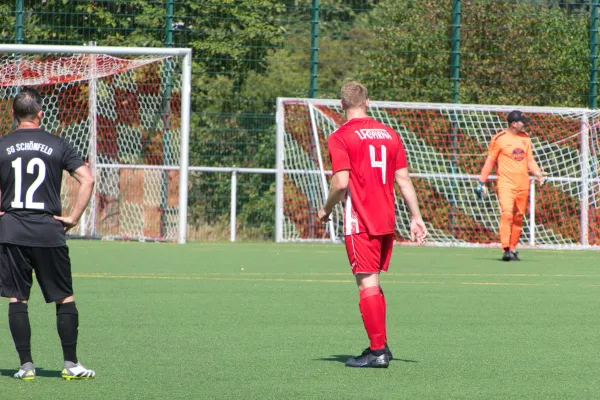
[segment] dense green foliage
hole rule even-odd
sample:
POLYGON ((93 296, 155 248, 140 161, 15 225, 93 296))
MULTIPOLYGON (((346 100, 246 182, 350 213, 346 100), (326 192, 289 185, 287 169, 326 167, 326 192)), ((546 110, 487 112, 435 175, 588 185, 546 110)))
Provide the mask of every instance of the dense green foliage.
MULTIPOLYGON (((312 0, 195 0, 173 2, 172 46, 192 47, 194 54, 191 148, 190 161, 192 165, 273 168, 275 163, 274 103, 277 96, 302 97, 308 96, 312 0)), ((583 2, 462 0, 459 98, 462 103, 573 106, 585 107, 588 103, 589 69, 589 6, 583 2)), ((373 100, 451 102, 453 92, 450 65, 452 2, 435 0, 321 0, 319 14, 318 97, 335 98, 342 83, 349 79, 359 79, 369 86, 373 100)), ((90 1, 78 0, 49 0, 42 2, 30 0, 25 2, 23 43, 84 44, 94 40, 98 45, 167 46, 167 2, 143 0, 90 1)), ((230 180, 222 174, 193 175, 190 196, 190 222, 194 227, 223 226, 228 219, 230 180)), ((254 228, 260 238, 270 238, 272 233, 274 200, 273 180, 255 175, 247 178, 238 193, 239 226, 254 228)), ((4 42, 15 41, 15 9, 0 4, 0 33, 4 42)))

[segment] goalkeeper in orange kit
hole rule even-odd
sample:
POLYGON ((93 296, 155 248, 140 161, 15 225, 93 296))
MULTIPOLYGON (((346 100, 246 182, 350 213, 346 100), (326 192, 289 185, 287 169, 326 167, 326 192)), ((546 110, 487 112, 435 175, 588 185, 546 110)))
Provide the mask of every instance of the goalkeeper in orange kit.
POLYGON ((516 249, 522 230, 523 220, 526 210, 529 193, 529 170, 535 176, 540 184, 544 184, 547 174, 541 170, 533 157, 532 145, 529 137, 523 130, 530 120, 523 115, 521 111, 516 110, 509 113, 507 117, 508 128, 496 134, 490 141, 487 158, 477 185, 476 192, 480 198, 487 194, 485 183, 496 162, 498 179, 497 188, 501 211, 500 230, 500 238, 503 251, 502 261, 520 261, 516 249))

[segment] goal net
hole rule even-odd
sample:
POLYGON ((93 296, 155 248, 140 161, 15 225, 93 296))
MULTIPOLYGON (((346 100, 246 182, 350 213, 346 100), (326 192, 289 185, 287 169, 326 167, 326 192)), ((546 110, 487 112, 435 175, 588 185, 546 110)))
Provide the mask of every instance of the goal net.
MULTIPOLYGON (((14 129, 12 113, 12 100, 22 87, 33 87, 42 94, 44 115, 42 128, 67 140, 79 153, 92 170, 96 183, 91 202, 80 223, 70 234, 77 236, 116 239, 175 241, 185 242, 185 224, 187 200, 187 184, 181 185, 181 180, 187 183, 187 152, 189 129, 189 65, 183 59, 189 59, 190 51, 186 49, 151 49, 102 47, 2 45, 0 49, 0 130, 4 135, 14 129)), ((61 197, 64 213, 68 213, 76 198, 78 183, 65 172, 61 197)))
MULTIPOLYGON (((405 144, 409 165, 409 171, 418 194, 422 214, 430 234, 429 243, 435 245, 466 246, 499 246, 498 232, 500 213, 498 198, 495 193, 495 175, 490 178, 490 196, 480 201, 473 192, 487 154, 488 144, 492 136, 506 127, 506 114, 514 109, 520 109, 532 119, 528 132, 532 140, 536 161, 550 175, 547 183, 541 186, 531 181, 531 194, 521 239, 521 244, 552 248, 584 248, 600 245, 600 195, 598 175, 600 164, 600 147, 599 143, 600 111, 583 109, 382 102, 370 102, 369 115, 396 130, 405 144)), ((346 121, 338 100, 295 99, 279 98, 277 105, 277 139, 278 143, 276 241, 337 241, 343 238, 341 205, 336 206, 329 224, 320 223, 315 215, 327 196, 331 167, 326 145, 328 136, 346 121)), ((409 212, 396 189, 396 240, 406 243, 409 239, 409 212)))

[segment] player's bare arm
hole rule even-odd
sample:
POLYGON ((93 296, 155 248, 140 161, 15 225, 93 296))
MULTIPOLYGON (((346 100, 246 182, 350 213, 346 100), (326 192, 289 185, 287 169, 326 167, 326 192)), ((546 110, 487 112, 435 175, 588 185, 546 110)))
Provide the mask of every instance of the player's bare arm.
POLYGON ((529 153, 527 157, 527 160, 528 168, 537 179, 540 185, 543 185, 547 178, 547 173, 542 171, 531 153, 529 153))
POLYGON ((402 168, 395 171, 395 181, 399 188, 402 196, 408 208, 411 215, 410 229, 411 235, 411 240, 421 244, 424 242, 427 236, 427 230, 419 209, 418 201, 416 193, 408 172, 408 168, 402 168))
POLYGON ((66 231, 72 228, 77 224, 89 202, 94 188, 94 179, 89 168, 84 165, 75 170, 72 175, 80 184, 77 195, 77 199, 70 215, 68 216, 54 216, 55 219, 60 220, 66 231))
POLYGON ((328 221, 330 215, 332 211, 334 206, 343 199, 346 193, 349 183, 349 170, 342 170, 335 173, 332 178, 330 186, 330 190, 326 201, 322 208, 318 212, 318 218, 324 222, 328 221))

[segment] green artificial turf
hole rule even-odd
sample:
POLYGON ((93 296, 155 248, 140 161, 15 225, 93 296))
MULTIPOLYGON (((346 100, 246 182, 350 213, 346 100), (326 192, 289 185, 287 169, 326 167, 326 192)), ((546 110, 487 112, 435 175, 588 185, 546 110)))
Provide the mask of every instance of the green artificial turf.
MULTIPOLYGON (((358 295, 343 246, 257 243, 196 243, 186 245, 139 243, 72 241, 70 245, 77 302, 80 314, 79 361, 98 372, 96 381, 68 382, 61 380, 62 354, 56 329, 54 305, 45 305, 36 283, 29 308, 32 329, 32 350, 39 377, 35 382, 23 382, 10 378, 19 365, 6 320, 0 324, 0 397, 4 399, 440 399, 595 399, 600 391, 599 336, 600 255, 594 252, 521 251, 522 262, 502 263, 499 250, 484 249, 395 247, 389 272, 381 277, 388 305, 388 340, 395 357, 387 370, 345 368, 345 359, 361 352, 368 344, 357 305, 358 295)), ((7 299, 0 299, 0 306, 6 314, 7 299)))

